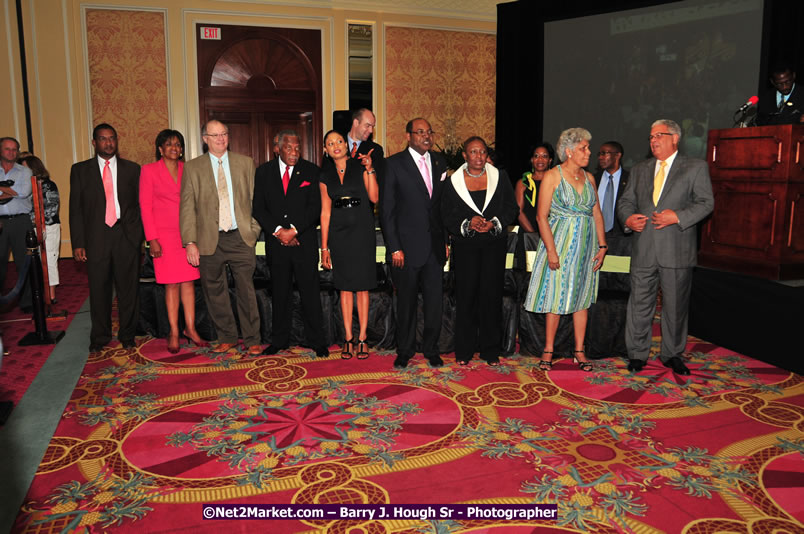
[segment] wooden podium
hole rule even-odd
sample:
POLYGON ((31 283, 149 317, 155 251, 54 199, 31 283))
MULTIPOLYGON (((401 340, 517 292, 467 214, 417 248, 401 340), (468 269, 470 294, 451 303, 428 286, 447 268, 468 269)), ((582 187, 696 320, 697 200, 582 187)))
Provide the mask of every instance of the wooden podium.
POLYGON ((707 157, 715 201, 714 212, 703 228, 698 263, 703 266, 774 280, 804 279, 804 175, 804 125, 784 125, 711 130, 708 136, 707 157))

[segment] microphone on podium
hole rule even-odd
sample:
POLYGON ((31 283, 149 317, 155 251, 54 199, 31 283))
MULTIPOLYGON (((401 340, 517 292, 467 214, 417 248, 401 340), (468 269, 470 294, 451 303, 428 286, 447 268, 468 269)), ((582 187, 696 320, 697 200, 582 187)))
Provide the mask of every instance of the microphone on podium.
POLYGON ((751 107, 757 104, 759 100, 757 96, 753 96, 749 98, 747 102, 736 111, 735 114, 744 112, 750 108, 751 107))

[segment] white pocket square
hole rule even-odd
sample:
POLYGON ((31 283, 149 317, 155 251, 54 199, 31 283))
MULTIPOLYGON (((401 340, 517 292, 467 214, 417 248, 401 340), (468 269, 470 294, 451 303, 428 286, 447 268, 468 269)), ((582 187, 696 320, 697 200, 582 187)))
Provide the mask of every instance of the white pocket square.
POLYGON ((446 171, 443 173, 442 174, 440 178, 440 181, 444 181, 446 179, 447 175, 446 171))

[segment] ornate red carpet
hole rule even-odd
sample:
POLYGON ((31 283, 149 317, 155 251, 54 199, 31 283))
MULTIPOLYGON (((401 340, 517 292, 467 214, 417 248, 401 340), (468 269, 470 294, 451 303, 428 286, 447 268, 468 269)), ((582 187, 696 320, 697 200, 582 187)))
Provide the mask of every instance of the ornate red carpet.
MULTIPOLYGON (((16 406, 53 350, 54 345, 46 345, 19 347, 19 341, 27 334, 35 330, 31 314, 23 314, 18 306, 14 307, 0 314, 0 329, 5 347, 10 353, 3 358, 0 374, 0 401, 12 401, 16 406)), ((65 331, 88 296, 88 285, 86 267, 70 259, 59 260, 60 284, 57 288, 58 303, 52 307, 54 312, 67 311, 67 315, 62 319, 52 319, 47 322, 48 331, 60 330, 65 331)), ((16 271, 13 263, 9 263, 5 294, 16 282, 16 271)))
POLYGON ((687 348, 692 377, 678 377, 653 360, 640 375, 629 375, 622 361, 596 361, 594 373, 582 373, 568 360, 559 361, 550 373, 539 371, 533 358, 511 358, 495 369, 477 361, 460 368, 450 356, 442 369, 429 369, 418 356, 409 370, 393 371, 391 354, 373 353, 368 361, 341 360, 337 353, 322 361, 304 349, 270 357, 249 358, 233 351, 223 356, 190 347, 175 355, 167 354, 165 340, 141 338, 135 350, 110 349, 91 356, 35 478, 14 530, 21 532, 408 532, 691 532, 804 532, 804 387, 801 377, 693 339, 687 348), (326 521, 205 521, 201 503, 326 504, 558 503, 559 519, 552 523, 462 520, 326 521))

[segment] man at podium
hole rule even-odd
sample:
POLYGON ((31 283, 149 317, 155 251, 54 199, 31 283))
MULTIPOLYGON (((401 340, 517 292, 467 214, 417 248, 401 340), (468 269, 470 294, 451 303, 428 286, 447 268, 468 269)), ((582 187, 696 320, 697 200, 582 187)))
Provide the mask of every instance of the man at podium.
POLYGON ((797 124, 804 122, 804 89, 798 88, 796 84, 796 72, 788 63, 780 63, 771 69, 770 83, 772 87, 761 93, 757 111, 757 126, 769 125, 797 124))

